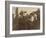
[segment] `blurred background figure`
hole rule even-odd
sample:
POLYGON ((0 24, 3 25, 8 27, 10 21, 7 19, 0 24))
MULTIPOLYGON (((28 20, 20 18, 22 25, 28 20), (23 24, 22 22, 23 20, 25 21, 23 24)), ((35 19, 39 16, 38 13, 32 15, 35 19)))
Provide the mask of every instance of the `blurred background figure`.
POLYGON ((33 22, 34 20, 34 16, 33 15, 35 14, 31 13, 30 14, 30 21, 33 22))

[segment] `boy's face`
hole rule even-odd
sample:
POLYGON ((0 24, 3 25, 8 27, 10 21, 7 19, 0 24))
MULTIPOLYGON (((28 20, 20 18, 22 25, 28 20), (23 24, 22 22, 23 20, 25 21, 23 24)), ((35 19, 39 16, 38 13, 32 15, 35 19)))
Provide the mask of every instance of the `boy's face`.
POLYGON ((28 13, 24 13, 23 16, 26 16, 27 14, 28 13))

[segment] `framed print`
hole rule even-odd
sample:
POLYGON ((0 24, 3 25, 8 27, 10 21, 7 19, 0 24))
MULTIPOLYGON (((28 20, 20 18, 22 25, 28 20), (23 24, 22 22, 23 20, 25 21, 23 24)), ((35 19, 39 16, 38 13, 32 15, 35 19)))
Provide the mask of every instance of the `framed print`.
POLYGON ((25 36, 38 35, 44 35, 44 14, 45 16, 44 11, 44 3, 38 3, 30 2, 26 2, 12 1, 5 1, 5 19, 6 17, 5 24, 6 22, 5 27, 5 36, 8 37, 12 37, 21 36, 25 36))

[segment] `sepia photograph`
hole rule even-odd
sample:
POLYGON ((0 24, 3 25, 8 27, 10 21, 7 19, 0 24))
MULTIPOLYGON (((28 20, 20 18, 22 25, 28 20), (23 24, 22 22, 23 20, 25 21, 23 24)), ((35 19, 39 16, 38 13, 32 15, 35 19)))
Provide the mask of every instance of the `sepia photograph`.
POLYGON ((13 31, 16 30, 14 31, 19 30, 34 30, 38 29, 36 30, 40 29, 40 8, 30 7, 12 7, 12 26, 13 28, 12 29, 13 31))
POLYGON ((42 20, 43 16, 42 18, 43 14, 43 11, 42 13, 43 7, 42 6, 36 5, 23 5, 11 4, 10 7, 10 34, 17 34, 30 33, 41 33, 43 30, 43 26, 42 22, 43 24, 43 18, 42 20))

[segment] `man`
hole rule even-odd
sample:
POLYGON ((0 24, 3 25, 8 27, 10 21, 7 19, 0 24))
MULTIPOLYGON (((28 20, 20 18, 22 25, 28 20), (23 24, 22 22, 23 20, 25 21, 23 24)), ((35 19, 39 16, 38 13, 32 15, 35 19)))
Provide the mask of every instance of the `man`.
POLYGON ((18 19, 20 20, 18 22, 19 30, 24 30, 25 28, 25 19, 24 12, 22 10, 20 13, 20 17, 18 19))

